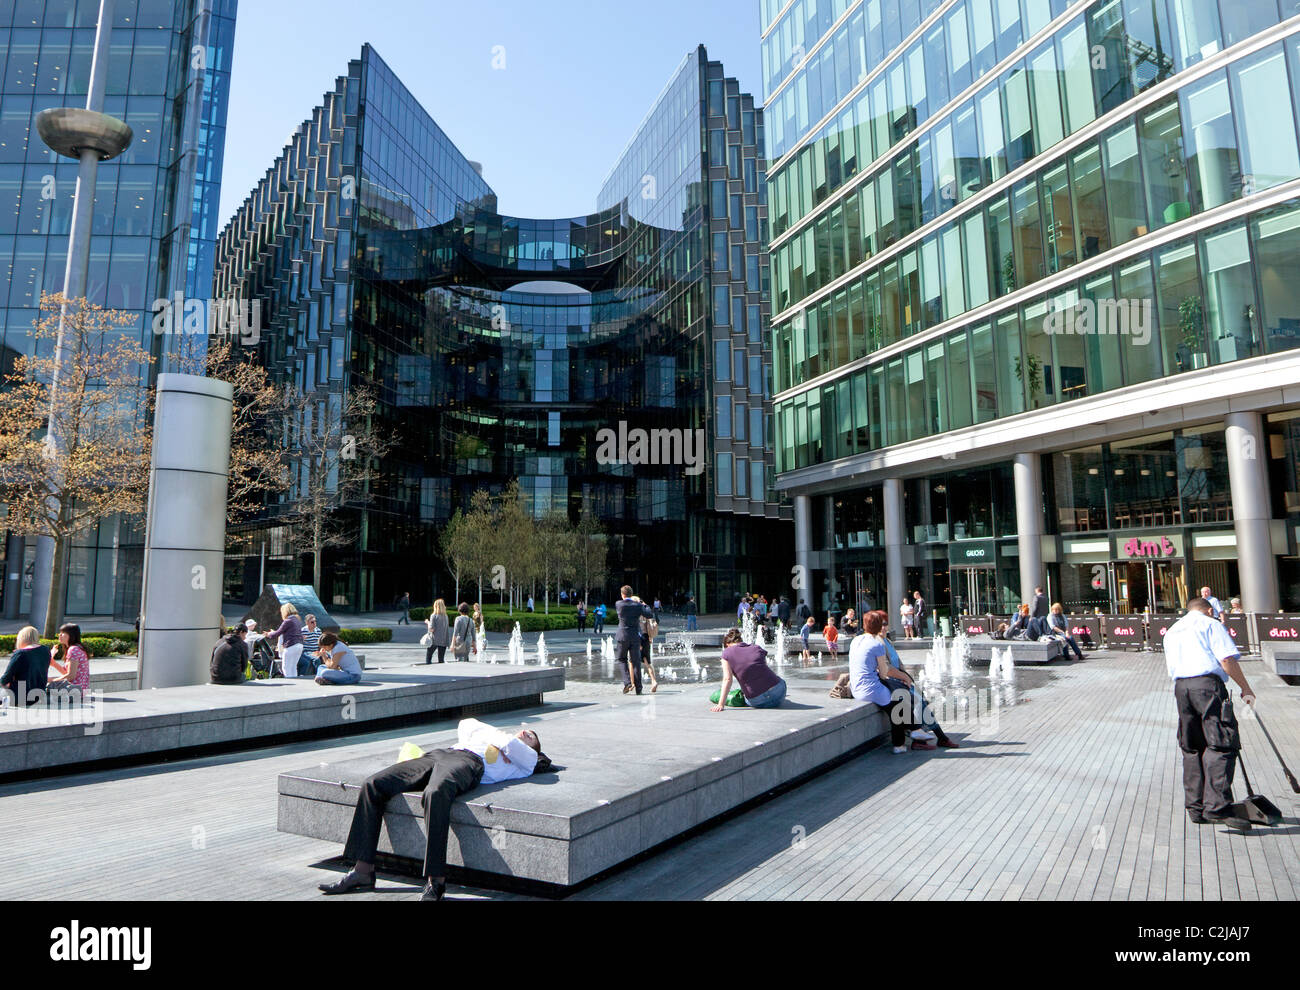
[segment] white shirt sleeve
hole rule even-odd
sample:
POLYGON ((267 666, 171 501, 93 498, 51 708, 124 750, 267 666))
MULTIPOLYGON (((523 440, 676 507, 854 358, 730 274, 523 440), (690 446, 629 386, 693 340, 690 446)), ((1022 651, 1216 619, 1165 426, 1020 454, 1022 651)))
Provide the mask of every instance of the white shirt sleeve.
POLYGON ((1229 631, 1222 623, 1215 622, 1209 626, 1209 639, 1215 658, 1219 660, 1230 658, 1235 658, 1239 656, 1239 650, 1229 631))

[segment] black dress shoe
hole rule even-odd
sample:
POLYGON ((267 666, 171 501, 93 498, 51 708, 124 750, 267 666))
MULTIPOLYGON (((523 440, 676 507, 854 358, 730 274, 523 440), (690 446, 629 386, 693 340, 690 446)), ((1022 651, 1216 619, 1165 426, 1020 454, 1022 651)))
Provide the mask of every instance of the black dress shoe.
POLYGON ((1206 814, 1204 817, 1206 824, 1221 824, 1233 829, 1240 831, 1251 831, 1253 826, 1250 821, 1229 812, 1222 815, 1214 815, 1206 814))
POLYGON ((319 890, 328 895, 333 895, 364 891, 375 891, 375 874, 373 873, 363 876, 355 871, 351 871, 341 879, 331 884, 319 884, 319 890))
POLYGON ((435 881, 431 878, 428 878, 420 897, 420 901, 440 901, 445 898, 446 884, 445 880, 435 881))
POLYGON ((1203 824, 1208 824, 1208 821, 1201 812, 1195 811, 1188 809, 1188 816, 1191 823, 1200 825, 1203 824))

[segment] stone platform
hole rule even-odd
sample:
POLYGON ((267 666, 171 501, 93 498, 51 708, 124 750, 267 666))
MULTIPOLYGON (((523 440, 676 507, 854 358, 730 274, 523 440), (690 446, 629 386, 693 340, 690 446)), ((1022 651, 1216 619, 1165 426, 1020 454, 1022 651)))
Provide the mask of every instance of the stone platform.
POLYGON ((226 686, 214 684, 98 694, 94 688, 84 703, 69 707, 50 705, 8 709, 0 718, 0 779, 36 772, 79 772, 106 761, 163 759, 216 747, 234 747, 258 740, 273 742, 314 734, 348 734, 368 730, 385 721, 523 707, 541 703, 543 692, 563 690, 564 672, 562 668, 460 663, 406 668, 401 672, 366 672, 358 685, 321 687, 311 679, 273 679, 226 686))
POLYGON ((1281 676, 1300 676, 1300 644, 1291 644, 1271 642, 1263 642, 1261 646, 1262 658, 1266 667, 1281 676))
MULTIPOLYGON (((870 703, 829 699, 826 686, 792 683, 785 704, 776 710, 731 709, 713 714, 699 692, 625 699, 531 722, 547 754, 563 771, 481 788, 454 804, 448 863, 465 869, 564 888, 579 884, 760 796, 885 737, 888 730, 886 713, 870 703)), ((278 830, 344 843, 362 781, 397 758, 398 743, 386 743, 370 756, 317 766, 279 776, 278 830)), ((389 803, 380 851, 417 861, 423 857, 424 839, 419 793, 403 795, 389 803)), ((426 750, 455 742, 454 734, 411 738, 426 750)), ((510 726, 509 720, 491 719, 495 725, 510 726)))
MULTIPOLYGON (((969 638, 969 661, 973 664, 989 664, 994 650, 1001 656, 1006 649, 1011 649, 1013 662, 1017 665, 1044 664, 1066 657, 1068 648, 1064 643, 1056 640, 1032 641, 1012 640, 1004 641, 987 638, 969 638)), ((928 639, 896 640, 893 644, 905 663, 924 663, 915 656, 931 649, 932 641, 928 639)), ((952 641, 948 641, 949 649, 952 641)))

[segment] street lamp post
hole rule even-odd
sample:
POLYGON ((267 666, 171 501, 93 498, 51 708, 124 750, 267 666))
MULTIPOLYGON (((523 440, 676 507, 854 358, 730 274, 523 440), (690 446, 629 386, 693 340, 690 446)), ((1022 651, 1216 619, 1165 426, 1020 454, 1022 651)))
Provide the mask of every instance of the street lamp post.
MULTIPOLYGON (((90 255, 90 238, 99 162, 117 157, 130 145, 133 135, 126 122, 103 113, 115 0, 101 0, 86 108, 54 108, 41 111, 36 118, 37 130, 45 144, 60 155, 80 161, 62 292, 67 301, 86 296, 90 255)), ((56 610, 63 604, 50 602, 50 585, 54 567, 55 549, 53 538, 44 535, 38 539, 32 590, 31 624, 44 629, 52 603, 56 610)), ((55 391, 65 356, 65 323, 68 306, 66 300, 60 316, 55 352, 55 369, 51 389, 55 391)), ((58 461, 60 445, 52 415, 48 438, 51 460, 58 461)))

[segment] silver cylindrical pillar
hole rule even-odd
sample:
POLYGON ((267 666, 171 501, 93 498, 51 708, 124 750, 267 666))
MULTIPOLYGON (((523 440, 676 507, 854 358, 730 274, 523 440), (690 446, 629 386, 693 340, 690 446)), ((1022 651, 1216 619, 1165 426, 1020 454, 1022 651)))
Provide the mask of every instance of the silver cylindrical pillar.
POLYGON ((200 684, 210 680, 210 655, 220 633, 233 385, 219 380, 179 374, 163 374, 158 377, 152 462, 146 529, 138 671, 140 689, 200 684))
MULTIPOLYGON (((1270 612, 1279 609, 1278 573, 1271 542, 1271 512, 1266 461, 1267 447, 1260 414, 1256 412, 1237 412, 1225 416, 1225 435, 1238 562, 1242 607, 1249 612, 1270 612)), ((1231 589, 1214 589, 1216 595, 1225 600, 1231 589)))
POLYGON ((886 600, 882 602, 877 601, 876 607, 883 610, 890 617, 891 627, 901 621, 898 610, 907 591, 903 552, 906 534, 905 527, 903 483, 901 479, 889 479, 883 482, 883 519, 885 535, 886 569, 886 600))
POLYGON ((1043 487, 1040 455, 1034 454, 1015 454, 1013 469, 1016 509, 1020 582, 1020 601, 1030 603, 1036 587, 1045 586, 1042 555, 1043 519, 1043 487))
POLYGON ((812 607, 812 572, 811 561, 812 545, 811 498, 807 495, 795 495, 793 501, 795 532, 795 557, 796 571, 793 576, 794 606, 801 600, 808 602, 812 607))

